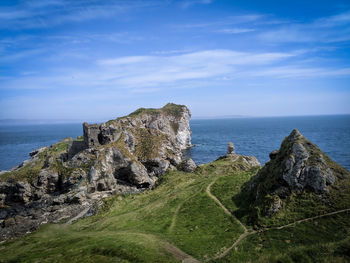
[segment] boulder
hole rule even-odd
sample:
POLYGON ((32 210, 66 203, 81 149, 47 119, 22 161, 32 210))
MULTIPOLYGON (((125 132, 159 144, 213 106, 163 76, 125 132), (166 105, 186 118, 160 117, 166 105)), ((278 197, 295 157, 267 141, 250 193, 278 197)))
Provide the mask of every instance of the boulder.
POLYGON ((193 160, 189 158, 184 160, 179 164, 178 169, 185 172, 194 172, 196 170, 197 166, 193 160))

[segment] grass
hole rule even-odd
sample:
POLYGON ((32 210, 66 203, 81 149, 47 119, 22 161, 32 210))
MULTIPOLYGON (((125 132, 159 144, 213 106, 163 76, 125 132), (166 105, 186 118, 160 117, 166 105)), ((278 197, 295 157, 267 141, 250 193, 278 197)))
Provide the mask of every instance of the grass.
POLYGON ((138 157, 139 160, 147 160, 152 159, 158 156, 159 154, 159 149, 160 149, 163 142, 166 138, 165 134, 162 133, 158 131, 154 130, 152 134, 150 130, 143 128, 137 128, 135 132, 136 145, 134 155, 138 157))
POLYGON ((161 113, 159 109, 151 108, 140 108, 135 111, 129 114, 128 117, 132 117, 141 115, 142 114, 149 114, 153 115, 161 113))
POLYGON ((211 191, 228 210, 233 214, 234 214, 238 211, 239 207, 234 200, 233 196, 239 194, 241 190, 242 184, 248 181, 252 176, 256 174, 258 168, 256 168, 246 172, 238 172, 229 174, 226 176, 220 177, 211 188, 211 191))
MULTIPOLYGON (((156 188, 136 195, 121 195, 105 199, 104 205, 98 214, 77 221, 70 225, 53 224, 45 225, 39 230, 20 239, 0 244, 0 262, 169 262, 177 262, 182 261, 170 252, 168 247, 170 243, 201 261, 210 260, 232 245, 235 240, 244 232, 236 220, 225 213, 205 192, 208 185, 215 180, 210 190, 231 212, 236 213, 239 207, 234 196, 241 191, 241 186, 257 173, 257 169, 242 171, 242 167, 247 168, 239 159, 235 164, 229 159, 220 159, 211 163, 200 166, 195 173, 186 173, 178 171, 169 171, 159 180, 156 188)), ((253 234, 244 239, 223 258, 211 261, 218 262, 345 262, 349 260, 350 242, 348 237, 350 233, 350 213, 344 213, 314 220, 279 230, 270 230, 253 234)), ((269 224, 276 224, 272 220, 269 224)))
POLYGON ((167 103, 164 107, 160 108, 140 108, 138 109, 126 116, 117 118, 117 119, 107 121, 108 126, 109 125, 113 124, 118 120, 122 119, 126 117, 133 117, 140 116, 144 114, 155 115, 162 114, 162 113, 176 118, 180 118, 182 115, 185 105, 180 105, 172 103, 167 103))
POLYGON ((53 225, 44 227, 35 235, 30 235, 20 241, 15 242, 11 242, 7 245, 12 248, 12 253, 6 253, 6 251, 1 251, 0 262, 175 262, 171 256, 162 247, 162 240, 152 235, 127 231, 111 232, 78 232, 70 233, 70 227, 58 226, 53 225), (13 254, 9 258, 8 254, 13 254), (17 251, 14 255, 13 251, 17 251))
POLYGON ((279 230, 270 230, 249 236, 238 245, 237 249, 232 251, 226 257, 215 262, 300 262, 349 262, 350 258, 350 241, 349 237, 350 231, 350 213, 345 213, 302 223, 295 226, 279 230))
POLYGON ((76 141, 84 141, 84 136, 77 136, 76 141))
POLYGON ((128 117, 132 117, 137 116, 144 114, 148 114, 155 115, 162 113, 164 113, 168 115, 171 115, 177 118, 181 117, 183 112, 183 109, 184 105, 179 105, 171 103, 168 103, 163 107, 159 109, 151 108, 140 108, 133 112, 128 115, 128 117))

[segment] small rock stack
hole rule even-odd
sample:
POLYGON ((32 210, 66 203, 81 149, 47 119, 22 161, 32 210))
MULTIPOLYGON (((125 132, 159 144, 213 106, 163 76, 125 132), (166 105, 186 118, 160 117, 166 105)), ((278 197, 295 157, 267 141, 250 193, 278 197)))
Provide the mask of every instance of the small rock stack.
POLYGON ((225 155, 229 156, 235 154, 234 151, 235 147, 234 149, 234 145, 231 141, 230 143, 229 141, 227 149, 227 154, 225 155))

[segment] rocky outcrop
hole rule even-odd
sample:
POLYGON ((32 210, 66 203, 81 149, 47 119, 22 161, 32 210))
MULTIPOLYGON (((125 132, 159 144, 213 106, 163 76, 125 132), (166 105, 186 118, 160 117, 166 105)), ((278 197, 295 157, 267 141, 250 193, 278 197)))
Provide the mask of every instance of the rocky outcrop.
POLYGON ((76 140, 66 139, 54 145, 36 150, 30 153, 31 158, 9 172, 5 172, 0 175, 0 240, 6 239, 32 231, 44 223, 55 222, 91 214, 99 206, 101 198, 120 193, 136 193, 153 187, 160 176, 164 174, 168 168, 176 169, 182 160, 182 151, 191 145, 191 134, 189 123, 191 115, 187 107, 180 105, 168 104, 160 109, 140 109, 126 116, 100 124, 83 124, 83 136, 76 140))
POLYGON ((288 147, 287 149, 283 149, 276 153, 276 155, 271 158, 281 160, 283 157, 282 166, 282 177, 292 191, 301 192, 304 188, 309 188, 318 193, 324 193, 328 192, 328 185, 334 184, 335 178, 331 169, 329 168, 324 159, 324 154, 314 145, 305 139, 305 138, 298 130, 294 129, 290 135, 286 138, 282 147, 288 147))
POLYGON ((260 211, 268 217, 278 212, 281 208, 285 199, 294 196, 298 197, 301 193, 305 192, 313 193, 321 198, 325 202, 323 195, 327 195, 338 180, 338 184, 349 175, 348 171, 337 164, 333 161, 316 146, 306 139, 298 130, 294 129, 289 136, 284 139, 279 150, 276 150, 270 153, 270 160, 244 187, 243 191, 250 192, 253 197, 252 207, 260 207, 260 211))
POLYGON ((227 147, 227 151, 225 155, 218 158, 218 160, 223 159, 227 159, 231 161, 233 166, 235 166, 238 170, 247 171, 253 168, 256 168, 261 166, 261 165, 257 158, 253 156, 248 156, 242 155, 235 153, 235 148, 233 143, 229 142, 227 147))
POLYGON ((189 158, 184 160, 179 164, 178 169, 185 172, 194 172, 196 170, 197 166, 193 160, 189 158))

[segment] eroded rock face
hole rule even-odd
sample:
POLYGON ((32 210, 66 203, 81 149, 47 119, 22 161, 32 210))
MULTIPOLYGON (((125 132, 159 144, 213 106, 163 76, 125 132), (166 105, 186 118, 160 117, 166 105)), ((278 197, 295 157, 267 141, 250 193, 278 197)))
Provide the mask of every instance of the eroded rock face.
POLYGON ((30 153, 31 158, 8 172, 0 173, 0 240, 6 239, 32 231, 44 223, 51 222, 58 222, 64 219, 71 219, 85 210, 87 216, 95 208, 101 198, 120 193, 136 193, 154 186, 159 177, 165 173, 167 169, 176 167, 182 161, 182 150, 191 146, 191 133, 189 122, 191 115, 187 107, 180 105, 168 104, 160 109, 140 109, 129 115, 101 124, 83 124, 84 137, 78 140, 66 139, 54 145, 36 150, 30 153))
POLYGON ((256 201, 261 204, 264 203, 266 207, 270 207, 265 214, 269 216, 277 212, 281 207, 284 198, 290 196, 293 192, 299 194, 305 191, 310 191, 321 196, 329 192, 331 187, 341 175, 337 175, 337 171, 341 170, 340 166, 334 162, 327 156, 315 145, 308 141, 298 130, 294 129, 289 136, 284 139, 279 150, 273 151, 270 155, 270 160, 251 181, 247 190, 252 191, 255 196, 256 201), (275 196, 274 200, 270 202, 269 196, 275 196), (334 170, 334 167, 339 167, 339 169, 334 170))
POLYGON ((189 122, 191 115, 187 107, 169 104, 159 110, 150 110, 144 109, 143 114, 141 109, 140 113, 133 113, 129 116, 110 121, 101 125, 99 137, 102 144, 109 144, 114 142, 118 142, 123 144, 127 151, 134 155, 140 162, 147 162, 161 158, 161 159, 170 161, 174 166, 181 162, 182 153, 181 151, 191 146, 191 132, 189 122), (173 112, 175 106, 176 112, 173 112))
POLYGON ((309 187, 315 191, 321 193, 329 192, 328 191, 327 185, 335 183, 335 178, 330 168, 328 167, 323 158, 323 154, 318 150, 301 135, 299 131, 293 130, 291 134, 287 139, 290 144, 291 151, 286 158, 284 165, 283 178, 292 189, 299 192, 306 187, 309 187), (313 156, 311 161, 311 155, 313 156))

